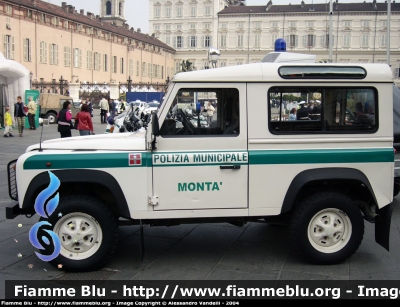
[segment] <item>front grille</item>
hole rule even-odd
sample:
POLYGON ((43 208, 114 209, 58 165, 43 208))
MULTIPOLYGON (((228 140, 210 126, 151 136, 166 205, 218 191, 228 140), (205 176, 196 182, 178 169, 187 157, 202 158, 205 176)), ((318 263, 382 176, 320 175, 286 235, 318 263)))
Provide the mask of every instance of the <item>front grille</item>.
POLYGON ((12 160, 14 161, 9 162, 7 168, 8 175, 8 179, 9 195, 11 199, 18 201, 17 183, 16 180, 16 166, 17 160, 12 160))

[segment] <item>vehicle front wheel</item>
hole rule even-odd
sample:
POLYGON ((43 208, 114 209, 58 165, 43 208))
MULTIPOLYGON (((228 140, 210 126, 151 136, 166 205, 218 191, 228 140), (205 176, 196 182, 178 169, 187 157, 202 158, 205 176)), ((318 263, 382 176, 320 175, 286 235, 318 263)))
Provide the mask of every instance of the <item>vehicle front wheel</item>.
POLYGON ((297 207, 293 213, 290 225, 290 233, 295 247, 306 261, 315 264, 334 264, 341 263, 355 253, 362 241, 364 233, 364 221, 361 213, 357 206, 347 197, 341 194, 332 192, 324 192, 315 194, 307 198, 297 207))
POLYGON ((57 115, 57 114, 53 112, 50 112, 46 114, 46 118, 49 120, 49 124, 54 124, 56 123, 57 115))
MULTIPOLYGON (((60 265, 64 271, 89 271, 96 270, 104 266, 114 252, 118 241, 118 228, 116 219, 113 213, 99 200, 95 198, 83 195, 74 195, 64 199, 60 198, 59 204, 56 209, 47 221, 53 226, 53 232, 59 237, 61 244, 61 250, 59 256, 49 262, 56 267, 60 265)), ((42 218, 41 220, 47 220, 42 218)))

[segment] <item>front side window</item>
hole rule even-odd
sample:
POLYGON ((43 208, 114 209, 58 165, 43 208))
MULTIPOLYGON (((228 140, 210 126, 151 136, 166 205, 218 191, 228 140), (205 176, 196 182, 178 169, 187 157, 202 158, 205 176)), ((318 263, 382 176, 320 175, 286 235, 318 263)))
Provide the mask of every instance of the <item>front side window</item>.
POLYGON ((302 134, 315 133, 319 134, 340 133, 372 133, 377 131, 378 125, 377 107, 378 103, 376 90, 372 88, 330 87, 275 87, 270 89, 268 96, 269 110, 269 131, 274 134, 302 134))
POLYGON ((164 137, 210 136, 238 136, 240 132, 239 129, 240 118, 239 109, 239 91, 234 88, 212 89, 206 89, 184 88, 178 92, 160 129, 160 135, 164 137))

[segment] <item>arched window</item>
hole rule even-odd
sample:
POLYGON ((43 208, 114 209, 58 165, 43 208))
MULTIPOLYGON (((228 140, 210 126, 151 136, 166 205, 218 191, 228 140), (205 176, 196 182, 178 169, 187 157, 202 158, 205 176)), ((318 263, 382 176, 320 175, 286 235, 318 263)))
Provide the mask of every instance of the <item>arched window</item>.
POLYGON ((111 8, 112 6, 111 1, 107 1, 106 4, 106 15, 110 15, 112 14, 111 12, 111 8))
POLYGON ((122 9, 123 5, 121 1, 119 4, 119 16, 122 16, 122 9))

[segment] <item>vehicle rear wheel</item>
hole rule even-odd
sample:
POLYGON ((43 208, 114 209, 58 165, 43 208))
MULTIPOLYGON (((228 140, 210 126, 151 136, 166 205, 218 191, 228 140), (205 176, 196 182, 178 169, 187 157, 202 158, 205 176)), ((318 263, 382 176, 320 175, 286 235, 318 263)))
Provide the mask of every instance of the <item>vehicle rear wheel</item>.
POLYGON ((50 112, 46 114, 46 118, 49 120, 49 124, 54 124, 56 123, 57 115, 57 114, 53 112, 50 112))
POLYGON ((357 206, 347 197, 339 193, 327 192, 312 195, 306 199, 297 207, 293 213, 290 225, 290 233, 295 247, 306 261, 315 264, 334 264, 341 263, 355 253, 362 241, 364 233, 364 221, 361 213, 357 206))
POLYGON ((116 219, 113 213, 98 199, 84 195, 74 195, 64 199, 60 198, 59 204, 54 212, 48 220, 61 242, 61 250, 59 256, 49 262, 57 268, 60 263, 65 271, 89 271, 96 270, 104 266, 114 252, 118 241, 118 228, 116 219))

